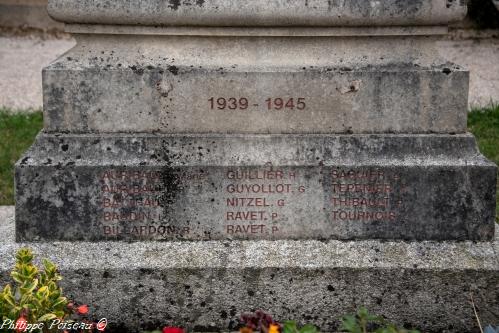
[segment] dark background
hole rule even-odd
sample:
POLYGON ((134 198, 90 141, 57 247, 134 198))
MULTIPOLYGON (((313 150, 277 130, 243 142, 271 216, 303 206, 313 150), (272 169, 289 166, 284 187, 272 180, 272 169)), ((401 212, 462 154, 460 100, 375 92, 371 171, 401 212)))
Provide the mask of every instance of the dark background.
POLYGON ((494 5, 491 0, 468 0, 469 9, 468 10, 468 15, 473 25, 478 28, 485 29, 489 29, 493 28, 495 29, 499 28, 499 12, 494 5))

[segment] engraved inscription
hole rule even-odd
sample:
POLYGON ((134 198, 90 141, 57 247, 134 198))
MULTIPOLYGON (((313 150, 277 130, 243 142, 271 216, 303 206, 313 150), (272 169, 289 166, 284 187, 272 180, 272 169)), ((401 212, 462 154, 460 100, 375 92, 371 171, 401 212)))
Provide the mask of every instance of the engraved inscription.
POLYGON ((135 170, 104 170, 99 174, 100 194, 96 199, 100 214, 98 224, 101 236, 129 239, 255 239, 272 239, 328 237, 361 231, 364 225, 392 224, 405 221, 407 212, 405 201, 406 184, 400 173, 388 168, 370 167, 366 168, 325 166, 313 167, 274 167, 269 164, 264 166, 240 167, 188 167, 135 170))
MULTIPOLYGON (((168 238, 174 236, 184 236, 190 234, 190 227, 185 225, 171 225, 164 219, 163 212, 169 198, 164 195, 172 186, 171 182, 165 181, 165 175, 160 171, 146 171, 128 170, 124 171, 106 170, 100 175, 101 191, 100 203, 102 210, 101 223, 102 233, 106 236, 126 236, 134 238, 146 237, 151 238, 168 238)), ((181 175, 176 175, 175 181, 181 180, 181 175)))
POLYGON ((336 168, 331 171, 331 199, 332 209, 331 216, 333 221, 395 221, 398 216, 396 210, 403 202, 395 196, 395 187, 401 180, 399 175, 388 175, 386 172, 376 168, 372 169, 350 169, 336 168))
POLYGON ((229 169, 225 175, 228 182, 225 188, 227 209, 225 213, 226 227, 226 233, 229 235, 246 234, 277 234, 280 230, 279 221, 286 218, 282 210, 288 203, 291 195, 305 192, 305 186, 299 185, 297 179, 299 176, 297 171, 287 171, 280 169, 243 169, 239 168, 237 169, 229 169))
POLYGON ((223 97, 212 97, 208 99, 210 110, 245 110, 255 108, 264 107, 266 111, 277 110, 306 110, 306 98, 302 97, 292 98, 276 97, 265 98, 264 103, 256 101, 251 101, 245 97, 231 97, 227 98, 223 97))

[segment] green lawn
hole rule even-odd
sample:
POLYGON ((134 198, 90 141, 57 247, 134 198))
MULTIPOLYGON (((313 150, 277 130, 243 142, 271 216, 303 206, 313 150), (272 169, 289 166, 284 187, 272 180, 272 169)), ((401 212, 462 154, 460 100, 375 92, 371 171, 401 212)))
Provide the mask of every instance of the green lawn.
POLYGON ((14 191, 13 168, 14 164, 25 150, 31 145, 36 135, 42 127, 42 112, 30 113, 10 113, 4 109, 0 109, 0 205, 12 205, 14 202, 14 191))
MULTIPOLYGON (((14 201, 13 198, 13 164, 18 160, 21 155, 32 143, 36 135, 42 127, 42 116, 41 112, 31 113, 10 113, 8 110, 0 109, 0 205, 12 205, 14 201)), ((469 115, 468 125, 470 130, 477 137, 479 146, 482 153, 497 164, 499 164, 499 105, 489 108, 473 110, 469 115)), ((498 196, 498 217, 499 215, 499 194, 498 196)))
POLYGON ((474 110, 469 114, 468 121, 468 129, 474 134, 478 140, 479 146, 481 151, 485 156, 499 165, 499 104, 492 108, 474 110))
MULTIPOLYGON (((469 114, 468 121, 468 129, 476 136, 480 150, 487 158, 499 165, 499 104, 494 107, 483 109, 475 109, 469 114)), ((496 207, 496 221, 499 225, 499 183, 497 184, 496 207)))

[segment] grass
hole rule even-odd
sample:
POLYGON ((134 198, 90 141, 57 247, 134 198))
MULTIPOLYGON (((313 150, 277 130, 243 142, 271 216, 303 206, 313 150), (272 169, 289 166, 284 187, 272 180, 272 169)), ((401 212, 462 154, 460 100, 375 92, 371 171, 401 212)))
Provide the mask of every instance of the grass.
POLYGON ((493 107, 482 109, 475 109, 468 115, 468 128, 477 138, 480 150, 487 158, 499 165, 499 104, 493 107))
MULTIPOLYGON (((483 109, 475 109, 468 115, 468 129, 476 136, 480 151, 489 159, 499 165, 499 103, 498 105, 483 109)), ((496 221, 499 225, 499 182, 496 186, 496 221)))
MULTIPOLYGON (((13 168, 14 164, 25 150, 31 145, 37 133, 41 130, 43 121, 41 112, 29 113, 14 113, 4 109, 0 109, 0 205, 12 205, 14 201, 13 178, 13 168)), ((468 121, 469 130, 476 136, 480 150, 485 156, 499 165, 499 105, 482 109, 475 109, 469 114, 468 121)), ((498 186, 497 207, 497 215, 499 218, 499 188, 498 186)))
POLYGON ((13 205, 14 201, 14 164, 25 150, 32 144, 37 133, 41 130, 43 121, 42 112, 28 113, 13 113, 8 110, 0 108, 0 205, 13 205))

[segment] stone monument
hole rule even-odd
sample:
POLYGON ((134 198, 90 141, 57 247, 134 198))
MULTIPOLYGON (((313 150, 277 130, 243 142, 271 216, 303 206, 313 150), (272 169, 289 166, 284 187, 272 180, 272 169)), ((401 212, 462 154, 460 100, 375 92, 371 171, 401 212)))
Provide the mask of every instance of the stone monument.
POLYGON ((167 320, 190 323, 194 329, 234 329, 236 315, 251 308, 263 308, 281 317, 312 321, 328 332, 338 327, 333 317, 363 304, 395 321, 417 326, 426 331, 472 331, 475 321, 467 301, 470 289, 482 291, 481 305, 497 308, 498 280, 497 244, 494 232, 496 167, 478 152, 474 137, 466 131, 469 72, 439 57, 434 43, 447 32, 447 24, 463 19, 467 6, 459 0, 346 0, 251 0, 135 0, 131 1, 49 0, 48 13, 74 35, 78 45, 43 70, 44 130, 16 166, 16 241, 36 241, 45 252, 55 240, 65 254, 68 246, 84 246, 92 258, 90 263, 67 264, 67 274, 74 277, 76 267, 86 272, 87 287, 80 289, 103 314, 109 310, 116 320, 134 328, 167 320), (123 303, 113 305, 100 288, 114 290, 123 303))

